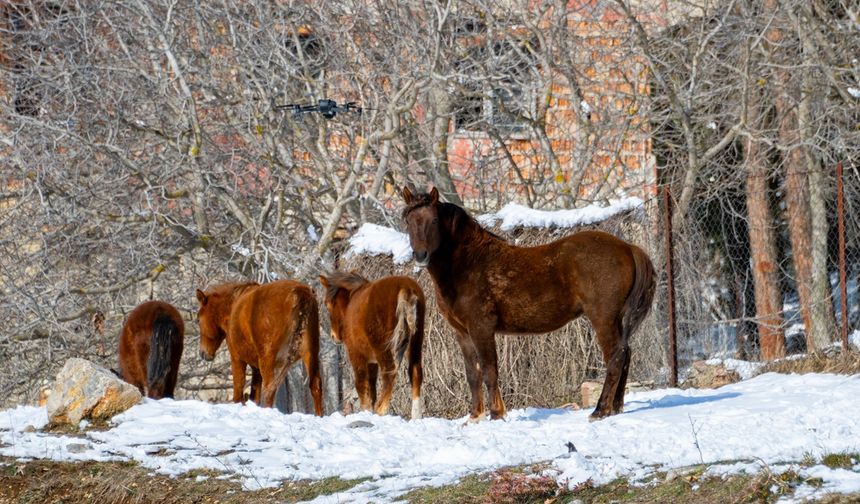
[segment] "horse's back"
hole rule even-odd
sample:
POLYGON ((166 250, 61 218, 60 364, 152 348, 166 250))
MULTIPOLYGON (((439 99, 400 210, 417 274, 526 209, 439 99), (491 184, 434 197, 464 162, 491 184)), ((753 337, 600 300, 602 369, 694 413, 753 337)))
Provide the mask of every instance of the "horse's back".
POLYGON ((594 306, 602 305, 606 311, 620 311, 635 278, 634 246, 608 233, 590 230, 571 234, 546 244, 530 247, 520 247, 509 244, 487 261, 487 280, 492 300, 490 310, 494 311, 498 319, 498 331, 512 333, 541 333, 557 329, 582 314, 594 316, 594 306))
POLYGON ((130 312, 123 329, 123 336, 131 338, 141 338, 146 336, 147 340, 155 323, 159 318, 164 317, 168 318, 173 324, 177 326, 180 332, 184 332, 184 323, 180 314, 177 309, 170 304, 162 301, 155 300, 142 303, 130 312))
POLYGON ((292 280, 280 280, 256 286, 239 296, 235 303, 230 319, 231 329, 228 337, 233 340, 234 346, 243 345, 254 347, 254 353, 259 353, 259 349, 267 347, 269 342, 284 338, 307 319, 311 324, 317 317, 317 302, 312 289, 306 284, 292 280))

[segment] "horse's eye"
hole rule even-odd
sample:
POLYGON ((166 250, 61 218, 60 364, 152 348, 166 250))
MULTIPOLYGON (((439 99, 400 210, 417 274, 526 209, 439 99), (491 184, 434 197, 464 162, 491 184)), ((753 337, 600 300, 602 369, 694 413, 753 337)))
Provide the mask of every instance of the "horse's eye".
POLYGON ((434 218, 432 221, 433 224, 438 224, 438 218, 434 218))

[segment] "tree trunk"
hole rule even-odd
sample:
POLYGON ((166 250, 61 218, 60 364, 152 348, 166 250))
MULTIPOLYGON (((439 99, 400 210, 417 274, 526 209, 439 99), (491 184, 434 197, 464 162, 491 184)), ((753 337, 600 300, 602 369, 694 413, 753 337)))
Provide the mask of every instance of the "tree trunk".
MULTIPOLYGON (((777 258, 773 225, 769 204, 769 196, 767 158, 764 144, 753 137, 748 137, 744 143, 746 174, 746 193, 751 257, 755 295, 756 316, 762 360, 771 360, 784 356, 785 350, 785 339, 783 330, 782 305, 782 297, 779 286, 777 258)), ((761 93, 754 89, 749 99, 749 117, 756 124, 760 124, 763 120, 761 93)))
MULTIPOLYGON (((811 314, 813 301, 812 294, 812 271, 811 216, 809 200, 808 180, 805 163, 797 128, 797 117, 788 99, 787 90, 783 89, 776 103, 777 113, 780 118, 779 133, 779 141, 785 149, 783 164, 785 171, 785 200, 796 283, 800 305, 800 313, 806 336, 807 348, 810 352, 816 348, 813 337, 815 330, 811 314)), ((784 79, 782 85, 788 84, 784 79)))
POLYGON ((451 112, 450 99, 445 91, 435 86, 430 92, 434 105, 433 130, 433 144, 434 172, 428 175, 434 182, 446 201, 462 206, 464 206, 457 192, 450 174, 448 158, 448 146, 450 121, 452 116, 451 112))

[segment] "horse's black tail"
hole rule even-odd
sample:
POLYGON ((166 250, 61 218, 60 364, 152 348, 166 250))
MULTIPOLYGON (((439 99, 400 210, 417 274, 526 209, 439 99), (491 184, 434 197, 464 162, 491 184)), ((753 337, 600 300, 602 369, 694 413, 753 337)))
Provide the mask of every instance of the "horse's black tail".
POLYGON ((171 374, 171 368, 173 364, 176 340, 182 338, 179 328, 173 319, 167 313, 159 313, 153 323, 147 366, 148 397, 159 398, 173 396, 172 384, 168 389, 168 380, 171 374))
POLYGON ((410 341, 416 333, 418 314, 418 305, 419 299, 416 294, 404 288, 399 291, 398 296, 396 309, 397 323, 394 332, 393 338, 397 338, 396 343, 396 361, 398 368, 409 346, 410 341))
POLYGON ((651 306, 656 286, 654 269, 651 261, 647 254, 640 248, 636 246, 631 246, 635 265, 634 282, 629 293, 622 311, 622 337, 624 342, 628 342, 630 337, 647 315, 651 306))

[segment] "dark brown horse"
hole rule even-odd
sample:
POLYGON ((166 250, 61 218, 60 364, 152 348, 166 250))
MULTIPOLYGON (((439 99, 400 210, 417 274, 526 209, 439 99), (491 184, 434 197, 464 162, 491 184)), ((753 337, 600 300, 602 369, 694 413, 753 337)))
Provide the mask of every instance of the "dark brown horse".
POLYGON ((183 348, 184 324, 179 312, 168 303, 160 301, 148 301, 137 306, 129 315, 121 332, 119 346, 119 362, 122 378, 129 383, 138 387, 141 393, 153 399, 172 398, 175 388, 180 360, 183 348))
POLYGON ((307 372, 315 413, 322 417, 322 392, 319 362, 319 336, 318 305, 312 289, 304 284, 289 280, 280 280, 268 284, 244 283, 231 283, 218 286, 206 292, 198 290, 201 357, 208 360, 213 359, 216 351, 225 339, 230 353, 233 382, 233 402, 244 401, 245 376, 248 364, 252 369, 251 398, 265 407, 273 406, 277 388, 283 382, 290 367, 301 358, 307 372))
POLYGON ((408 349, 409 372, 412 396, 411 418, 416 419, 422 416, 420 394, 423 377, 421 358, 424 331, 425 297, 419 285, 411 278, 400 276, 390 276, 371 282, 355 273, 334 272, 329 277, 319 276, 320 282, 326 288, 325 302, 331 317, 333 339, 345 344, 354 371, 356 388, 362 410, 374 410, 378 414, 383 415, 387 413, 398 367, 408 349), (377 400, 376 382, 380 370, 382 374, 381 394, 377 400))
POLYGON ((460 207, 438 201, 438 190, 413 195, 407 187, 401 193, 406 203, 403 215, 416 263, 427 268, 434 281, 439 309, 455 330, 464 358, 465 369, 472 396, 471 419, 476 420, 484 415, 484 406, 480 382, 482 377, 489 393, 491 418, 503 418, 506 412, 498 386, 495 333, 523 334, 549 332, 582 315, 586 315, 594 328, 607 370, 603 388, 591 420, 621 412, 630 360, 629 338, 649 311, 655 288, 653 265, 644 251, 609 234, 597 231, 583 231, 542 246, 518 247, 485 230, 460 207))

